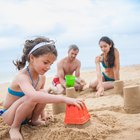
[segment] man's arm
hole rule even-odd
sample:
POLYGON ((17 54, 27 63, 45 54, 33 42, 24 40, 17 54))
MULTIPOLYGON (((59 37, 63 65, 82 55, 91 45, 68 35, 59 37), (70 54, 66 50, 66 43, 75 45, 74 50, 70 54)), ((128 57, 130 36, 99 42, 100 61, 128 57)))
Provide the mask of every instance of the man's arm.
POLYGON ((79 60, 78 63, 76 71, 75 70, 76 82, 78 83, 82 86, 84 86, 86 84, 85 80, 80 77, 80 73, 81 63, 79 60))
POLYGON ((65 89, 66 85, 65 80, 65 76, 63 67, 62 62, 58 62, 60 63, 57 63, 57 74, 59 78, 61 86, 62 85, 65 89))
POLYGON ((78 59, 77 63, 77 67, 75 71, 75 75, 76 77, 80 77, 80 73, 81 63, 78 59))

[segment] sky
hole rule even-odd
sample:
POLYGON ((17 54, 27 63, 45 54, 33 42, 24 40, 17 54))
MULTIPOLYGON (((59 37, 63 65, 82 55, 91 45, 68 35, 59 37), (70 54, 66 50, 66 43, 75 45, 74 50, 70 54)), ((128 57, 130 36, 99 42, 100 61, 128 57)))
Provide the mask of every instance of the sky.
POLYGON ((0 0, 0 50, 8 48, 18 47, 23 45, 25 40, 33 38, 39 36, 45 36, 55 40, 59 48, 64 47, 71 43, 76 43, 82 46, 97 46, 99 40, 101 36, 106 35, 110 37, 120 45, 120 41, 122 42, 121 46, 133 45, 137 45, 136 41, 140 38, 140 0, 58 0, 0 0))
MULTIPOLYGON (((98 43, 99 39, 103 36, 107 36, 111 38, 114 42, 120 53, 121 66, 136 64, 140 64, 140 59, 139 55, 140 49, 139 43, 140 37, 140 0, 0 0, 0 55, 0 81, 8 80, 8 77, 12 77, 17 72, 11 60, 19 59, 21 55, 24 43, 28 39, 34 39, 35 37, 42 36, 48 37, 51 39, 55 40, 58 52, 58 56, 57 60, 52 67, 50 72, 56 71, 56 63, 62 58, 66 55, 67 51, 69 45, 74 44, 78 45, 80 49, 78 56, 82 63, 82 70, 91 68, 92 69, 96 67, 94 62, 95 56, 101 53, 98 43)), ((48 76, 50 74, 47 72, 48 76)))

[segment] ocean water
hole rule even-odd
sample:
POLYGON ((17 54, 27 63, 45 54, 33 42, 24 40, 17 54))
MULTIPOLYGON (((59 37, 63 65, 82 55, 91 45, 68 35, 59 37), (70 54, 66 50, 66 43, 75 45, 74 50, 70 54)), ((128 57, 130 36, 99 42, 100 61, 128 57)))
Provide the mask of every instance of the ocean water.
MULTIPOLYGON (((13 78, 17 72, 16 68, 12 62, 12 61, 20 58, 22 53, 22 47, 12 47, 14 48, 6 49, 1 49, 0 52, 1 56, 0 57, 0 83, 6 82, 10 82, 13 78)), ((87 46, 88 47, 82 46, 78 48, 80 48, 80 51, 77 57, 81 62, 81 71, 95 69, 95 65, 94 60, 95 62, 95 56, 96 56, 101 53, 101 51, 99 47, 87 46)), ((120 53, 120 62, 121 66, 124 66, 136 64, 140 64, 140 58, 139 54, 140 50, 140 47, 136 46, 124 48, 120 46, 119 48, 117 47, 120 53)), ((54 63, 51 68, 46 74, 46 76, 51 76, 55 75, 56 71, 56 63, 61 59, 66 56, 67 56, 67 48, 65 47, 58 47, 58 57, 56 61, 54 63)))

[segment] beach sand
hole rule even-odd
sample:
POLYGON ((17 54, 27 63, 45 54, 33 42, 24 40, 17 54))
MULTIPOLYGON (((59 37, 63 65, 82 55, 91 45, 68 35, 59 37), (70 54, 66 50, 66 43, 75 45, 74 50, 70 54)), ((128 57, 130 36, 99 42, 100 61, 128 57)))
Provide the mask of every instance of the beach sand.
MULTIPOLYGON (((81 140, 140 140, 140 113, 133 114, 129 114, 125 112, 124 107, 124 101, 123 97, 117 94, 115 94, 114 89, 109 90, 105 91, 105 95, 101 97, 95 97, 95 92, 93 92, 88 89, 79 93, 78 98, 83 98, 85 99, 85 103, 88 109, 91 116, 90 122, 87 126, 83 127, 72 126, 70 127, 65 125, 64 122, 65 113, 61 113, 57 115, 54 115, 54 120, 47 126, 32 126, 26 125, 22 126, 21 131, 22 134, 25 140, 81 140)), ((131 65, 133 66, 129 66, 123 67, 121 68, 120 73, 121 80, 125 81, 124 82, 124 86, 140 85, 140 65, 131 65)), ((1 116, 0 119, 0 139, 5 140, 9 140, 8 127, 2 120, 1 116)), ((94 78, 96 78, 96 74, 94 69, 93 71, 82 72, 82 77, 88 82, 94 78)), ((9 83, 5 83, 0 85, 0 99, 4 99, 9 83)), ((52 113, 52 106, 50 103, 46 109, 48 112, 52 113)), ((52 78, 49 78, 46 83, 46 88, 50 85, 52 78)))

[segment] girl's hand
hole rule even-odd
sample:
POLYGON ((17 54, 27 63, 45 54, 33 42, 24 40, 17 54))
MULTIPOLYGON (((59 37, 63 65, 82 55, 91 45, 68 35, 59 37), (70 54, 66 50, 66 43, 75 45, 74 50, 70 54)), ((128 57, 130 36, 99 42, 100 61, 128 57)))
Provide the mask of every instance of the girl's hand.
POLYGON ((82 99, 68 98, 66 100, 66 104, 74 105, 78 107, 80 109, 82 109, 84 106, 84 101, 82 99))

